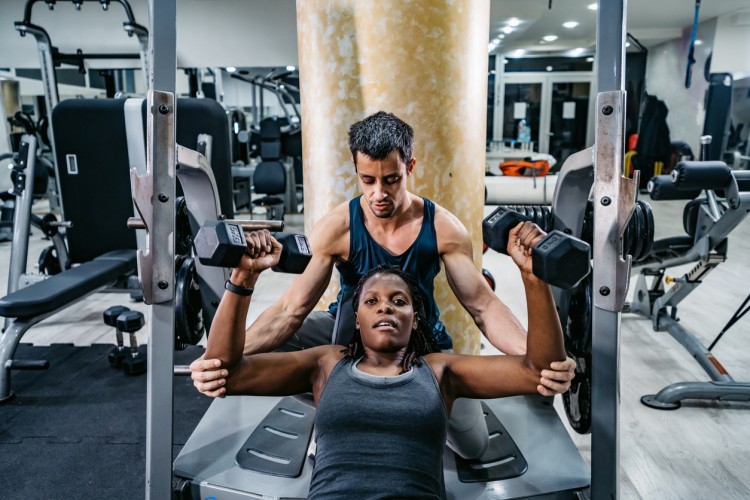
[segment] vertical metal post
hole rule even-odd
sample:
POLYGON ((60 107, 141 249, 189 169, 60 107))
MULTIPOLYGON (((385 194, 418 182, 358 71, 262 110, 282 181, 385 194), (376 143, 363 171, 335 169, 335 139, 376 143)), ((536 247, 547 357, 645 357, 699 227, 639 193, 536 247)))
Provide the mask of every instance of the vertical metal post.
POLYGON ((624 57, 626 0, 600 0, 598 4, 597 23, 597 89, 596 130, 594 154, 595 177, 594 192, 593 300, 592 369, 592 499, 619 499, 619 405, 620 401, 619 362, 620 317, 627 287, 630 267, 630 257, 623 259, 621 238, 626 224, 633 210, 637 188, 637 176, 634 182, 623 177, 625 92, 624 87, 624 57))
POLYGON ((176 156, 175 133, 176 31, 176 0, 149 0, 150 20, 150 90, 148 94, 147 133, 147 168, 150 181, 143 184, 151 198, 134 198, 144 221, 151 224, 147 228, 147 256, 140 255, 139 268, 146 298, 150 297, 149 318, 149 343, 147 396, 146 499, 161 500, 171 498, 172 454, 174 291, 175 176, 176 156), (145 205, 150 202, 151 217, 144 217, 145 205), (143 268, 145 261, 151 265, 150 271, 143 268))

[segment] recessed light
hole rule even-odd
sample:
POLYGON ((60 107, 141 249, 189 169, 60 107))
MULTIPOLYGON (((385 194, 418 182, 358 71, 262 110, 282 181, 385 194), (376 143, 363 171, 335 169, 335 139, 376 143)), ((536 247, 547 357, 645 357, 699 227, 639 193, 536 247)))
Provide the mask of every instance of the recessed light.
POLYGON ((579 23, 576 21, 569 21, 564 23, 563 22, 562 26, 569 29, 577 27, 579 23))
POLYGON ((584 50, 584 49, 579 47, 577 48, 576 48, 571 51, 572 55, 576 56, 581 54, 584 50))
POLYGON ((630 47, 631 43, 630 45, 630 42, 626 42, 625 45, 626 48, 630 47))
POLYGON ((591 3, 593 4, 590 4, 586 7, 590 10, 597 10, 598 8, 598 4, 596 3, 591 3))
POLYGON ((489 74, 495 75, 493 74, 496 74, 496 70, 491 70, 490 69, 489 74))
POLYGON ((519 19, 514 17, 508 21, 508 25, 512 27, 515 27, 519 25, 520 23, 519 19))
POLYGON ((507 64, 509 62, 508 59, 503 59, 503 64, 507 64))
POLYGON ((702 40, 698 39, 696 39, 694 43, 696 46, 701 45, 703 44, 702 40))
POLYGON ((503 33, 508 34, 512 33, 513 32, 513 28, 509 26, 507 26, 502 29, 503 33))
POLYGON ((517 49, 513 51, 513 54, 516 56, 522 56, 525 52, 525 50, 523 49, 517 49))
POLYGON ((499 44, 500 42, 500 38, 498 37, 492 40, 492 42, 496 44, 499 44))
POLYGON ((502 39, 501 40, 505 38, 505 34, 500 34, 499 33, 498 38, 502 39))
POLYGON ((234 67, 226 67, 226 71, 230 73, 232 73, 236 71, 236 68, 234 67))
POLYGON ((545 41, 550 42, 554 41, 558 39, 558 36, 554 35, 547 35, 543 37, 544 42, 545 41))
POLYGON ((550 72, 554 69, 553 68, 552 66, 546 66, 546 71, 550 72))
POLYGON ((586 60, 586 62, 592 62, 594 61, 594 57, 587 57, 586 60))
POLYGON ((289 71, 295 71, 295 66, 289 65, 287 67, 286 65, 286 70, 289 71))

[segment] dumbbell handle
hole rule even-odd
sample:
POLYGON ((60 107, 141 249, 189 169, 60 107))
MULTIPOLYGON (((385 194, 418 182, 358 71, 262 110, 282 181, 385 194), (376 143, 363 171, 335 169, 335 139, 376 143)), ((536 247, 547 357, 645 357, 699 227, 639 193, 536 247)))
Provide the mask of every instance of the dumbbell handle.
MULTIPOLYGON (((242 227, 243 231, 253 231, 265 229, 272 231, 282 231, 284 227, 284 221, 276 220, 241 220, 227 219, 223 222, 236 224, 242 227)), ((146 229, 145 225, 142 219, 134 217, 130 217, 127 222, 127 227, 130 229, 146 229)))

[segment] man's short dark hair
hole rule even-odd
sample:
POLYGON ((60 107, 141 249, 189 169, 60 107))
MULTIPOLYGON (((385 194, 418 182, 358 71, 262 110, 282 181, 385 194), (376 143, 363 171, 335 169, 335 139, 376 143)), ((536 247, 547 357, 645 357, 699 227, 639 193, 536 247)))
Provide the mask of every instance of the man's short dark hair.
POLYGON ((349 130, 349 146, 356 168, 356 155, 358 151, 374 160, 384 160, 396 149, 399 153, 402 162, 407 163, 412 159, 413 143, 413 128, 390 112, 379 111, 352 125, 349 130))

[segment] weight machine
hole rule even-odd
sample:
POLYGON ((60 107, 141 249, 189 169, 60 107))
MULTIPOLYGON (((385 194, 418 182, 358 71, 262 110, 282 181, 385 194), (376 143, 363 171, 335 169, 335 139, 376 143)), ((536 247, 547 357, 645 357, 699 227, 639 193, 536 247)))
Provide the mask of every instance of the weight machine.
MULTIPOLYGON (((252 398, 254 405, 247 405, 244 398, 217 399, 204 417, 218 419, 209 435, 198 428, 171 467, 173 339, 168 333, 174 328, 174 249, 170 244, 174 229, 174 205, 165 201, 174 198, 174 165, 178 164, 174 131, 175 30, 176 2, 150 0, 153 87, 149 94, 148 138, 149 162, 146 176, 135 185, 134 196, 156 200, 148 216, 143 218, 148 230, 148 251, 139 253, 140 274, 151 315, 149 339, 150 351, 148 375, 146 498, 168 498, 174 493, 188 499, 193 494, 212 494, 223 498, 296 497, 305 496, 311 467, 303 462, 302 473, 296 479, 242 470, 235 463, 238 442, 241 447, 266 414, 280 402, 277 398, 252 398), (241 490, 250 481, 257 494, 241 490), (187 466, 197 466, 198 472, 186 470, 187 466), (179 476, 173 490, 173 473, 179 476)), ((591 498, 618 498, 619 458, 619 330, 632 256, 623 254, 623 239, 636 206, 637 182, 622 176, 625 97, 623 89, 625 5, 623 1, 600 2, 597 17, 598 87, 596 141, 594 148, 577 153, 568 170, 575 189, 558 191, 555 227, 578 235, 583 229, 583 216, 590 199, 595 224, 592 230, 594 264, 589 296, 592 329, 590 358, 592 458, 591 498)), ((550 451, 572 443, 566 433, 546 432, 561 424, 549 402, 532 398, 508 398, 484 403, 502 421, 520 449, 528 449, 534 469, 558 471, 548 482, 534 476, 530 467, 527 473, 500 481, 485 477, 474 483, 461 481, 451 466, 452 457, 446 457, 446 487, 460 498, 513 498, 524 497, 567 498, 587 496, 588 474, 576 468, 581 460, 573 445, 563 455, 550 451), (535 428, 537 450, 533 450, 514 426, 535 428)), ((293 399, 281 402, 299 413, 309 413, 309 401, 293 399)))
MULTIPOLYGON (((728 236, 747 216, 750 209, 750 172, 732 170, 722 161, 686 161, 678 164, 670 176, 657 176, 650 181, 649 190, 653 200, 674 199, 694 200, 686 203, 683 219, 687 235, 669 238, 655 242, 652 254, 642 263, 630 311, 651 319, 654 331, 666 331, 685 348, 712 379, 707 382, 676 382, 662 389, 655 395, 645 395, 640 399, 643 404, 652 408, 665 410, 680 408, 682 400, 691 399, 730 401, 750 401, 750 382, 735 381, 711 351, 723 334, 747 312, 746 305, 750 298, 746 299, 709 347, 705 347, 679 320, 677 314, 679 303, 698 287, 709 273, 726 260, 728 236), (680 277, 670 278, 665 274, 667 269, 694 262, 693 267, 680 277), (705 190, 705 197, 696 198, 701 190, 705 190), (674 283, 668 290, 665 286, 666 281, 674 283)), ((705 158, 710 136, 703 136, 701 140, 703 151, 701 158, 705 158)))

